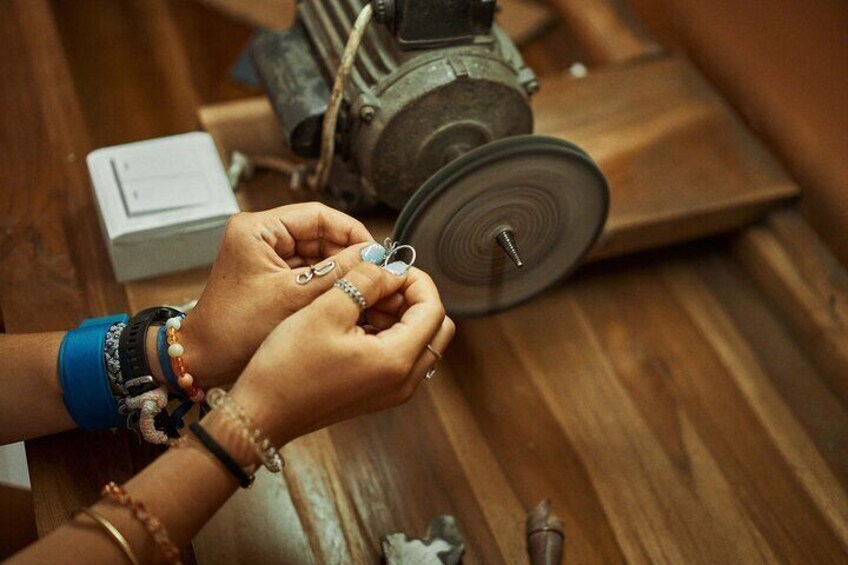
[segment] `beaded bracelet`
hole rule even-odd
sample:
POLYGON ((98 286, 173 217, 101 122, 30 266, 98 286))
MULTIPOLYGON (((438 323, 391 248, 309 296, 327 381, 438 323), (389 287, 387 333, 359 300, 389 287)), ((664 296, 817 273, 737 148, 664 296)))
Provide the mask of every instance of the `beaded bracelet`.
POLYGON ((179 343, 177 334, 181 327, 182 322, 180 317, 172 317, 166 321, 166 331, 168 347, 168 354, 171 359, 171 365, 173 370, 177 376, 178 383, 189 399, 195 403, 202 403, 205 399, 205 395, 204 391, 195 385, 193 376, 187 370, 183 357, 185 350, 183 345, 179 343))
POLYGON ((271 472, 276 473, 281 472, 285 464, 283 459, 278 450, 267 437, 262 438, 263 434, 255 425, 251 417, 222 389, 215 388, 210 390, 207 397, 209 405, 213 408, 220 409, 224 416, 241 426, 240 432, 243 439, 248 441, 257 457, 261 460, 263 466, 271 472))
POLYGON ((148 532, 154 540, 165 558, 168 562, 181 565, 181 555, 179 549, 171 540, 163 523, 148 511, 144 503, 133 499, 129 496, 125 489, 114 482, 110 482, 102 487, 102 496, 107 497, 119 504, 126 507, 131 511, 135 518, 142 522, 148 532))

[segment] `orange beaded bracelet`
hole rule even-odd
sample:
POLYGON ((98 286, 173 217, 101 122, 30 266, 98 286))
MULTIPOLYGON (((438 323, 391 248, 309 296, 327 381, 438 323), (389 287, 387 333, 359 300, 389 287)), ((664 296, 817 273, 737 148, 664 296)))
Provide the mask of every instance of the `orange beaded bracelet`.
POLYGON ((182 565, 181 555, 178 547, 172 542, 164 525, 160 520, 149 512, 143 502, 131 499, 125 489, 114 482, 110 482, 103 486, 101 494, 117 503, 130 509, 135 518, 142 522, 148 532, 156 543, 165 559, 170 563, 182 565))
POLYGON ((170 319, 166 323, 166 335, 168 346, 168 355, 170 359, 173 372, 177 375, 177 380, 179 385, 189 399, 195 403, 202 403, 205 398, 205 394, 203 390, 196 386, 194 382, 194 377, 189 373, 185 363, 183 357, 185 351, 183 345, 179 343, 178 337, 177 333, 181 327, 181 320, 178 316, 170 319))

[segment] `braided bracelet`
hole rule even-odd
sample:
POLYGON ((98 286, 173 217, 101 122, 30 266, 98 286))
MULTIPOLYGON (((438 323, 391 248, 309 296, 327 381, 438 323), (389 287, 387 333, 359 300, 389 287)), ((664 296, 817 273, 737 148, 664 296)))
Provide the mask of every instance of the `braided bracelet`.
POLYGON ((131 499, 125 489, 114 482, 110 482, 103 486, 101 494, 119 504, 128 508, 136 519, 140 521, 156 543, 166 560, 170 563, 181 565, 181 555, 179 549, 171 540, 163 523, 159 519, 149 512, 143 502, 131 499))
POLYGON ((174 372, 177 376, 178 383, 190 400, 195 403, 202 403, 205 399, 205 395, 204 391, 195 385, 193 376, 188 371, 185 363, 183 357, 185 350, 183 345, 179 343, 177 334, 181 327, 182 322, 180 317, 172 317, 166 321, 166 331, 168 347, 168 355, 171 359, 171 365, 174 372))
POLYGON ((254 452, 265 468, 274 473, 281 472, 285 464, 283 459, 278 450, 267 437, 263 437, 261 430, 256 427, 251 417, 222 389, 215 388, 210 390, 207 396, 208 403, 212 408, 219 409, 226 418, 240 425, 240 431, 241 437, 249 442, 254 452))

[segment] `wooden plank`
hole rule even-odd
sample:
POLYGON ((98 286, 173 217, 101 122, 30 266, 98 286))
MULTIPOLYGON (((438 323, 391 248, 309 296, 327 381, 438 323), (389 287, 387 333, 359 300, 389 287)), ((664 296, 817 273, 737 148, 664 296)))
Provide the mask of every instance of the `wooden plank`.
POLYGON ((667 48, 685 51, 703 72, 721 91, 776 153, 804 189, 802 209, 814 227, 844 264, 848 264, 848 240, 845 236, 845 227, 848 222, 848 199, 844 195, 848 183, 848 112, 844 112, 845 94, 848 89, 848 50, 845 45, 848 26, 848 3, 836 0, 807 3, 790 0, 753 0, 742 3, 732 0, 631 0, 629 4, 667 48))
POLYGON ((824 515, 829 525, 848 547, 848 498, 827 463, 770 382, 754 352, 746 343, 733 320, 705 284, 690 267, 677 264, 666 268, 665 273, 674 294, 720 358, 738 389, 756 415, 771 441, 780 450, 800 484, 824 515))
MULTIPOLYGON (((763 400, 769 393, 755 384, 756 378, 746 373, 744 377, 755 393, 749 393, 737 384, 721 359, 722 354, 704 335, 702 330, 675 298, 668 285, 651 267, 631 268, 627 276, 610 277, 580 289, 576 299, 588 316, 619 379, 669 453, 683 470, 700 467, 692 458, 678 418, 686 416, 695 432, 708 447, 722 475, 731 489, 740 514, 780 557, 789 559, 837 562, 844 553, 844 522, 834 528, 831 510, 806 490, 792 464, 795 455, 785 452, 786 444, 772 439, 782 431, 769 428, 780 419, 779 404, 765 408, 763 400), (769 410, 770 419, 763 419, 760 410, 769 410)), ((825 486, 826 498, 838 501, 839 485, 830 490, 825 486)), ((747 558, 729 560, 743 562, 769 560, 752 555, 747 558)), ((715 493, 717 485, 703 489, 715 493)))
MULTIPOLYGON (((590 259, 601 259, 733 230, 752 222, 797 194, 797 188, 780 166, 712 89, 699 77, 684 58, 670 58, 595 73, 580 81, 564 75, 543 80, 541 93, 534 99, 537 133, 570 139, 585 148, 599 163, 609 179, 612 196, 610 219, 590 259)), ((224 156, 236 149, 255 154, 285 155, 284 142, 269 104, 261 98, 204 107, 200 112, 200 123, 214 136, 224 156)))
POLYGON ((547 0, 567 24, 588 57, 587 63, 598 65, 622 63, 659 54, 661 50, 630 11, 626 3, 613 0, 547 0))
MULTIPOLYGON (((7 332, 63 330, 78 324, 83 318, 127 309, 123 290, 114 282, 99 229, 83 158, 92 149, 49 5, 44 0, 4 2, 0 7, 6 58, 4 62, 3 111, 2 146, 8 149, 0 159, 6 172, 8 188, 1 193, 4 219, 1 298, 7 332)), ((132 462, 124 434, 73 432, 26 442, 39 535, 43 535, 64 522, 73 509, 99 499, 99 486, 109 480, 125 480, 132 475, 132 462)))
POLYGON ((537 133, 572 140, 589 152, 607 174, 612 195, 610 217, 601 239, 592 254, 596 258, 613 256, 736 229, 796 195, 798 190, 785 171, 684 58, 675 57, 600 71, 578 81, 569 76, 549 77, 534 100, 537 133))
POLYGON ((735 253, 764 293, 772 302, 773 306, 787 321, 795 337, 844 404, 848 405, 848 274, 812 230, 796 213, 787 212, 771 215, 766 225, 749 228, 741 235, 735 247, 735 253))
MULTIPOLYGON (((559 289, 541 300, 515 312, 500 316, 500 323, 523 369, 516 375, 533 385, 577 452, 626 562, 665 562, 676 563, 768 561, 773 552, 749 522, 740 503, 730 490, 711 453, 710 444, 693 429, 694 412, 685 410, 650 382, 642 382, 642 392, 622 380, 618 363, 621 353, 611 350, 606 336, 595 327, 599 323, 616 321, 606 315, 598 316, 582 307, 585 294, 607 278, 600 277, 574 285, 575 290, 559 289), (652 407, 642 405, 646 398, 654 398, 652 407), (699 494, 709 492, 709 498, 699 494)), ((575 556, 574 561, 610 562, 601 556, 580 560, 575 556)), ((598 523, 597 517, 584 522, 581 515, 580 524, 598 523)), ((620 332, 628 331, 629 323, 618 328, 620 332)))
POLYGON ((274 29, 284 29, 290 27, 294 21, 296 4, 296 0, 198 0, 202 3, 219 10, 242 22, 254 27, 260 27, 274 29))

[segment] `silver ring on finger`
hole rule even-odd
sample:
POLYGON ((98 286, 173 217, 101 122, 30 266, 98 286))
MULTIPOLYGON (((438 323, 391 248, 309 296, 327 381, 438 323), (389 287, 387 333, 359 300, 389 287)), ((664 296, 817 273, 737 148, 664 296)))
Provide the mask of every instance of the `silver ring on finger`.
POLYGON ((432 379, 435 375, 437 371, 437 366, 443 355, 434 348, 431 344, 427 344, 426 347, 427 351, 435 358, 435 362, 433 366, 429 369, 425 375, 426 380, 432 379))
POLYGON ((426 344, 426 348, 435 358, 437 362, 441 360, 443 356, 442 354, 438 352, 435 348, 433 348, 431 344, 426 344))
POLYGON ((344 278, 340 278, 334 283, 334 287, 339 289, 352 299, 361 312, 367 310, 367 303, 364 297, 357 287, 344 278))

